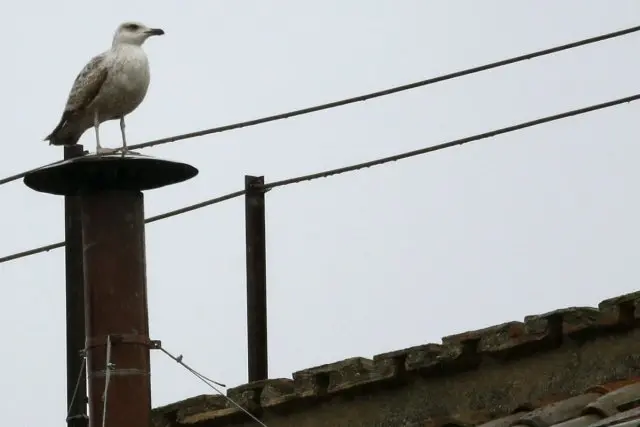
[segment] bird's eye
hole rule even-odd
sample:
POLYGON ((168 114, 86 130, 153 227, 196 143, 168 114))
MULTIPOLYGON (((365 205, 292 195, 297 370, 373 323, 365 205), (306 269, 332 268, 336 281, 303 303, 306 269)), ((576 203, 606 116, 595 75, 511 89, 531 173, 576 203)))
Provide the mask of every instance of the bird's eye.
POLYGON ((140 26, 137 24, 129 24, 125 26, 127 29, 132 31, 136 31, 140 29, 140 26))

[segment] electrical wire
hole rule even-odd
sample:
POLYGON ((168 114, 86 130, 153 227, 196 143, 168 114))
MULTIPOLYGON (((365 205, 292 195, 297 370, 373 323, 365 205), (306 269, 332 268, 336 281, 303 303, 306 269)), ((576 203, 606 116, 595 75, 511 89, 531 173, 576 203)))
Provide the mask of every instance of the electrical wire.
POLYGON ((233 405, 250 417, 259 424, 264 427, 268 427, 255 416, 221 391, 214 385, 218 385, 222 387, 226 387, 225 385, 214 381, 208 378, 202 374, 198 372, 185 363, 183 361, 183 355, 175 356, 160 346, 157 348, 173 360, 182 366, 191 373, 215 391, 233 405))
POLYGON ((155 140, 131 146, 131 149, 140 149, 178 141, 252 126, 302 115, 381 97, 457 78, 509 65, 527 60, 552 54, 640 31, 640 25, 621 30, 569 43, 557 46, 467 69, 387 89, 340 100, 261 118, 213 128, 155 140))
POLYGON ((225 195, 211 199, 195 204, 151 217, 145 220, 145 223, 150 223, 175 216, 195 210, 225 201, 239 197, 245 194, 247 192, 244 190, 240 190, 235 192, 229 193, 225 195))
POLYGON ((43 246, 35 248, 25 251, 16 253, 0 258, 0 264, 10 261, 41 253, 50 251, 51 250, 63 247, 65 246, 65 242, 63 241, 43 246))
POLYGON ((44 167, 56 165, 55 164, 61 163, 66 160, 63 159, 37 168, 32 169, 4 178, 0 180, 0 185, 3 185, 22 178, 28 174, 36 171, 44 167))
MULTIPOLYGON (((256 119, 236 123, 159 139, 133 145, 128 148, 132 150, 145 148, 198 137, 244 128, 334 108, 385 96, 461 77, 548 55, 631 34, 640 31, 640 25, 624 29, 533 52, 490 63, 443 75, 419 81, 353 97, 256 119)), ((27 174, 41 168, 37 168, 0 179, 0 186, 22 178, 27 174)), ((48 166, 62 162, 58 161, 45 166, 48 166)))
MULTIPOLYGON (((567 118, 635 101, 640 99, 640 93, 614 100, 556 114, 471 136, 447 142, 362 163, 282 180, 265 184, 261 187, 266 190, 298 183, 341 174, 388 163, 436 151, 467 143, 484 139, 567 118)), ((146 219, 145 224, 185 213, 244 195, 247 190, 241 190, 232 193, 152 217, 146 219)), ((17 259, 65 246, 65 242, 59 242, 0 258, 0 264, 17 259)))
MULTIPOLYGON (((201 202, 185 207, 150 217, 145 220, 145 223, 150 223, 175 216, 205 207, 241 196, 245 194, 245 190, 241 190, 201 202)), ((22 258, 60 248, 65 246, 65 242, 63 241, 16 253, 6 256, 0 258, 0 264, 22 258)))
POLYGON ((634 95, 557 114, 537 119, 463 138, 439 144, 370 161, 344 167, 338 168, 264 184, 263 189, 271 189, 279 187, 345 173, 380 165, 440 150, 467 143, 481 140, 496 136, 555 121, 562 119, 587 113, 634 101, 640 99, 640 94, 634 95))

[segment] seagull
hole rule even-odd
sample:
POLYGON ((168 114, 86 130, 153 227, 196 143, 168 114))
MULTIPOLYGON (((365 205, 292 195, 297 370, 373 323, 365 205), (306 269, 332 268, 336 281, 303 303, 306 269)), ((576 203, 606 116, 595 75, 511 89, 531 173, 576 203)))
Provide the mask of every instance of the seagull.
POLYGON ((64 111, 57 126, 44 140, 49 141, 49 145, 66 146, 75 145, 87 129, 94 127, 96 139, 96 151, 98 155, 115 152, 122 150, 123 157, 128 150, 125 132, 125 116, 135 110, 145 98, 150 81, 149 61, 141 45, 150 37, 164 35, 164 30, 157 28, 150 28, 140 22, 124 22, 118 26, 110 49, 92 58, 77 76, 70 91, 64 111), (103 148, 100 143, 99 126, 102 122, 120 119, 120 127, 122 138, 122 148, 116 149, 103 148))

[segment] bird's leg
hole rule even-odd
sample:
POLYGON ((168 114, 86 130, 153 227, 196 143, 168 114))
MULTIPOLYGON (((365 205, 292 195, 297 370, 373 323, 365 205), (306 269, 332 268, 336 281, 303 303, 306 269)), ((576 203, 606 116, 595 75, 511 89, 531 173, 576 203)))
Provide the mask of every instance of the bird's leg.
POLYGON ((120 126, 122 138, 122 156, 123 158, 128 151, 125 130, 125 121, 124 116, 120 116, 120 126))
POLYGON ((114 153, 116 150, 108 148, 103 148, 100 143, 99 130, 99 114, 97 110, 96 110, 94 114, 94 126, 96 137, 96 154, 99 156, 103 154, 107 154, 114 153))
POLYGON ((94 113, 94 127, 96 139, 96 153, 97 155, 101 155, 103 151, 100 143, 99 132, 99 116, 98 111, 97 109, 94 113))

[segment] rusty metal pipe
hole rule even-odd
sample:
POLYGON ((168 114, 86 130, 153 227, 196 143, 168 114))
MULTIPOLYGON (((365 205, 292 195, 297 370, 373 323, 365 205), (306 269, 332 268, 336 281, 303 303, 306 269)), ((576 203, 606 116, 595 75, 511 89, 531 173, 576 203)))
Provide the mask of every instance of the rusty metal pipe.
POLYGON ((85 311, 87 358, 87 368, 89 376, 90 427, 101 427, 103 414, 103 394, 105 389, 106 353, 107 336, 112 341, 111 360, 112 366, 106 412, 106 426, 131 427, 149 426, 151 405, 150 388, 150 350, 146 282, 143 194, 138 191, 107 190, 82 194, 80 198, 82 214, 83 250, 85 292, 85 311))

